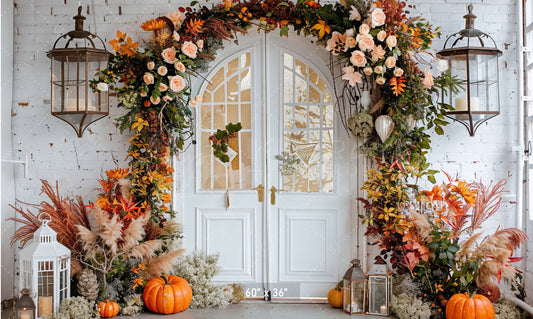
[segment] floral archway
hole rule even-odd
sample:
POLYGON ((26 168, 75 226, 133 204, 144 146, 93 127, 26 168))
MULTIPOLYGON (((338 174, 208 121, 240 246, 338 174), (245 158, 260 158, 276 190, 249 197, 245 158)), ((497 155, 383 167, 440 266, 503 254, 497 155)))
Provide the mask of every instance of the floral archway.
MULTIPOLYGON (((476 256, 458 245, 459 236, 464 232, 475 238, 468 244, 472 246, 480 235, 473 234, 486 219, 496 212, 500 204, 503 183, 487 187, 481 184, 468 184, 449 177, 449 183, 437 186, 430 191, 420 192, 417 183, 422 177, 434 182, 436 171, 430 169, 426 154, 430 148, 430 130, 443 135, 444 115, 451 106, 434 102, 443 87, 455 88, 462 83, 450 75, 446 63, 427 52, 434 38, 440 36, 439 30, 421 18, 406 16, 412 7, 402 0, 343 0, 339 3, 322 5, 314 0, 285 1, 281 0, 257 0, 237 1, 227 0, 210 8, 193 1, 190 7, 181 7, 167 15, 145 21, 140 27, 154 36, 144 50, 127 34, 117 30, 117 38, 109 42, 115 50, 108 67, 100 72, 91 84, 94 90, 113 90, 117 92, 118 105, 128 111, 116 121, 120 130, 133 132, 128 149, 129 170, 112 170, 102 182, 102 191, 96 203, 90 206, 102 231, 93 231, 83 217, 68 237, 82 268, 90 268, 103 274, 104 284, 109 276, 118 281, 123 289, 139 292, 147 279, 168 271, 181 252, 172 245, 180 230, 166 217, 176 215, 170 207, 173 177, 170 156, 179 154, 195 141, 192 108, 202 102, 201 97, 192 95, 191 80, 207 67, 226 41, 234 41, 253 25, 266 32, 278 31, 284 37, 292 27, 301 36, 311 37, 315 43, 331 53, 330 70, 334 78, 342 78, 343 86, 335 88, 337 111, 345 128, 360 143, 359 151, 373 159, 373 166, 362 186, 367 196, 360 199, 364 206, 361 218, 367 229, 366 234, 377 236, 382 255, 398 273, 408 273, 416 280, 421 297, 429 312, 439 315, 445 305, 441 301, 460 291, 471 291, 479 285, 492 283, 492 277, 514 280, 516 273, 509 265, 514 248, 525 240, 525 234, 512 230, 493 234, 501 240, 493 245, 502 252, 499 260, 489 259, 487 251, 476 256), (409 204, 422 198, 434 212, 427 218, 408 208, 409 204), (102 236, 118 231, 111 240, 102 236), (105 263, 101 262, 96 251, 104 255, 105 263), (456 255, 465 259, 455 263, 456 255)), ((211 139, 214 151, 223 156, 225 142, 240 129, 237 123, 211 139)), ((84 205, 70 203, 78 216, 86 216, 84 205)), ((139 309, 137 301, 123 300, 133 313, 139 309)), ((57 196, 49 185, 45 192, 52 198, 57 196)), ((26 239, 20 232, 16 239, 26 239)))

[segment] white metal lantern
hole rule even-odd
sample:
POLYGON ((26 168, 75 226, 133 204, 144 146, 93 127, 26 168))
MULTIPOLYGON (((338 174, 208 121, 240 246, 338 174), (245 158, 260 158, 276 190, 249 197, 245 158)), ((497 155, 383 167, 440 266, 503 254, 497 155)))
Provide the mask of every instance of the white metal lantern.
POLYGON ((392 285, 392 273, 384 260, 380 258, 372 266, 368 274, 369 288, 369 303, 368 314, 381 315, 385 316, 389 315, 392 285))
POLYGON ((364 273, 360 267, 360 262, 357 258, 351 261, 351 267, 346 272, 343 278, 343 309, 350 314, 364 314, 365 311, 366 301, 367 279, 364 273))
POLYGON ((65 299, 70 297, 70 257, 71 253, 69 249, 63 245, 57 242, 57 233, 48 226, 51 217, 47 213, 43 213, 38 216, 41 221, 41 225, 38 230, 34 233, 33 241, 21 250, 19 255, 20 263, 20 287, 31 287, 31 296, 34 301, 37 311, 37 319, 58 311, 60 302, 65 299), (44 219, 46 215, 49 219, 44 219))

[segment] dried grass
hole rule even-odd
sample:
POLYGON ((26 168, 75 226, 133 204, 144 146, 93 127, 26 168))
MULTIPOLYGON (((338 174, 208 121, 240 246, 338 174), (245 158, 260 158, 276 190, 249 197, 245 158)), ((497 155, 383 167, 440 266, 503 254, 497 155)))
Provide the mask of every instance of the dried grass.
POLYGON ((155 258, 150 258, 146 261, 145 266, 145 276, 147 280, 157 277, 163 274, 171 273, 179 257, 183 254, 184 250, 180 249, 174 251, 168 252, 159 256, 155 258))

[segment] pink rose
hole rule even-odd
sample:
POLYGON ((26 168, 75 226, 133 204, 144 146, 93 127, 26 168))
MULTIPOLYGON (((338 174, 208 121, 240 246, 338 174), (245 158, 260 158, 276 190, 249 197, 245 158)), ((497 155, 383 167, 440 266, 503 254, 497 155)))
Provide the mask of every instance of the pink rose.
POLYGON ((381 31, 377 34, 377 39, 380 41, 384 41, 387 35, 386 31, 383 30, 381 31))
POLYGON ((155 99, 152 97, 150 97, 150 102, 155 105, 159 104, 161 100, 160 97, 155 98, 155 99))
POLYGON ((174 76, 170 77, 169 78, 169 86, 172 91, 177 92, 181 92, 185 87, 185 82, 184 78, 179 75, 174 76))
POLYGON ((370 28, 367 24, 363 23, 359 28, 359 33, 362 35, 368 34, 370 32, 370 28))
POLYGON ((393 35, 391 35, 387 37, 386 42, 387 46, 390 48, 392 48, 396 46, 397 44, 397 40, 395 36, 393 35))
POLYGON ((177 10, 168 13, 167 16, 174 24, 176 30, 180 29, 180 28, 182 24, 185 19, 185 14, 177 10))
POLYGON ((424 74, 424 78, 422 82, 422 84, 428 88, 430 88, 434 85, 433 76, 429 69, 425 69, 424 74))
POLYGON ((158 66, 157 72, 159 75, 164 76, 167 74, 168 70, 165 66, 160 66, 159 68, 158 66))
POLYGON ((385 78, 381 76, 382 77, 378 77, 376 80, 376 82, 378 85, 382 85, 386 83, 386 79, 385 78))
POLYGON ((351 55, 350 61, 353 65, 359 67, 363 67, 366 65, 367 61, 365 56, 364 53, 358 50, 352 52, 352 57, 351 55))
POLYGON ((203 97, 201 95, 197 95, 195 99, 197 102, 201 103, 203 101, 203 97))
POLYGON ((383 74, 385 70, 384 70, 383 66, 379 65, 374 68, 374 72, 377 74, 383 74))
POLYGON ((369 75, 370 75, 374 72, 373 71, 371 67, 365 67, 363 70, 364 74, 369 75))
POLYGON ((175 63, 176 61, 176 51, 172 48, 166 48, 166 49, 162 51, 161 55, 165 62, 171 64, 175 63))
POLYGON ((385 23, 386 17, 382 9, 381 8, 377 8, 373 10, 371 15, 372 25, 373 28, 376 27, 383 25, 385 23))
POLYGON ((392 56, 388 57, 385 61, 385 66, 390 69, 391 68, 395 67, 396 65, 396 59, 392 56))
POLYGON ((394 76, 399 77, 401 77, 402 76, 404 72, 403 69, 399 68, 396 68, 394 71, 394 76))
POLYGON ((349 48, 354 48, 356 46, 357 42, 355 38, 351 36, 347 36, 349 37, 346 37, 346 47, 349 48))
POLYGON ((144 82, 149 85, 154 83, 154 78, 152 74, 148 72, 146 72, 143 77, 144 82))
POLYGON ((198 48, 198 51, 201 52, 204 46, 204 40, 200 39, 201 40, 198 40, 196 44, 198 48))
POLYGON ((196 107, 198 103, 196 100, 191 100, 190 99, 189 104, 191 107, 196 107))
POLYGON ((181 51, 187 56, 193 59, 195 59, 197 56, 198 47, 193 43, 189 41, 187 41, 182 44, 181 51))
POLYGON ((370 34, 366 34, 364 35, 358 35, 357 38, 358 45, 361 51, 369 51, 373 50, 374 47, 374 43, 373 38, 370 34))
POLYGON ((179 62, 175 64, 175 69, 181 72, 185 72, 186 71, 186 67, 185 66, 182 62, 179 62))
POLYGON ((149 62, 147 63, 147 67, 149 70, 153 70, 155 67, 155 63, 153 62, 149 62))
POLYGON ((168 86, 164 83, 160 83, 159 86, 159 91, 162 92, 166 91, 168 88, 168 86))

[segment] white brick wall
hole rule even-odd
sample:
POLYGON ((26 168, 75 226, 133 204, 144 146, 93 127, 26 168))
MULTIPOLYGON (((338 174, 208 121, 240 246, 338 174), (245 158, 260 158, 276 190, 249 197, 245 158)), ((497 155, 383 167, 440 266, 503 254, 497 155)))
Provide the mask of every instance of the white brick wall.
MULTIPOLYGON (((13 154, 16 159, 23 159, 27 154, 31 158, 29 178, 25 179, 19 169, 15 169, 15 185, 17 199, 28 202, 40 202, 40 179, 59 180, 61 194, 82 195, 87 200, 95 200, 97 180, 105 170, 118 166, 125 167, 124 159, 127 153, 129 134, 121 135, 112 123, 124 111, 112 106, 110 116, 91 125, 82 138, 78 139, 68 125, 50 115, 49 60, 45 54, 59 35, 73 28, 72 16, 76 14, 77 0, 17 0, 14 9, 14 60, 12 136, 13 154)), ((501 90, 502 114, 480 127, 475 137, 469 137, 465 128, 457 123, 449 125, 444 136, 434 136, 430 159, 435 169, 441 169, 453 174, 459 172, 465 179, 481 179, 486 182, 511 176, 507 185, 511 199, 516 191, 516 159, 510 148, 517 143, 517 110, 518 106, 517 85, 517 49, 516 0, 474 0, 474 13, 478 16, 476 27, 492 35, 504 54, 501 60, 501 90)), ((114 37, 118 28, 136 40, 149 36, 139 28, 140 23, 155 16, 166 14, 169 10, 188 5, 189 1, 151 0, 95 0, 90 3, 90 14, 85 22, 86 29, 95 32, 107 42, 114 37)), ((442 26, 443 38, 434 42, 434 50, 438 51, 442 47, 445 37, 465 27, 462 17, 466 12, 465 0, 415 0, 416 8, 413 12, 421 15, 437 26, 442 26)), ((515 205, 507 201, 500 213, 488 227, 493 229, 499 224, 505 227, 515 225, 515 205)), ((3 273, 3 278, 8 284, 13 274, 3 273)), ((84 15, 88 4, 84 4, 84 15)))

